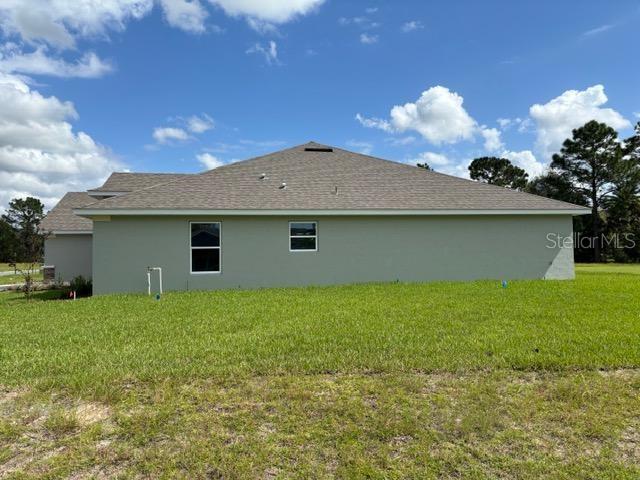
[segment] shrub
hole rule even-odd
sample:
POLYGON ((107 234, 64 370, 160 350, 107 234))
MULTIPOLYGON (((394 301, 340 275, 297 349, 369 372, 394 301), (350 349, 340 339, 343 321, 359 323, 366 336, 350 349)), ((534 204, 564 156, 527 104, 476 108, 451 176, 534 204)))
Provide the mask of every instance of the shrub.
POLYGON ((70 283, 70 290, 76 292, 76 297, 87 297, 92 295, 92 279, 86 279, 81 275, 72 279, 70 283))

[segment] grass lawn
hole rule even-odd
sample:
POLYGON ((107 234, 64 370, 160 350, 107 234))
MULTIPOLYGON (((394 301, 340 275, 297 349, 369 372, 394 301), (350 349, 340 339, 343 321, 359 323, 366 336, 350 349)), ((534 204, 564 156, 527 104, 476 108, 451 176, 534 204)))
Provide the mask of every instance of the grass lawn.
MULTIPOLYGON (((4 275, 0 276, 0 285, 9 285, 21 283, 24 283, 24 276, 20 274, 16 275, 4 275)), ((43 274, 40 272, 34 275, 33 277, 35 281, 43 281, 43 274)))
POLYGON ((576 271, 579 273, 617 273, 636 274, 640 274, 640 264, 576 264, 576 271))
MULTIPOLYGON (((8 263, 0 263, 0 272, 9 271, 14 271, 14 267, 9 265, 8 263)), ((18 264, 18 269, 27 267, 30 264, 18 264)))
POLYGON ((364 285, 340 287, 165 294, 159 302, 143 296, 109 296, 73 301, 40 301, 55 294, 45 291, 28 303, 17 294, 0 295, 0 478, 106 478, 110 477, 231 478, 639 478, 640 465, 640 278, 630 274, 603 272, 580 266, 577 281, 512 281, 505 290, 496 282, 364 285))

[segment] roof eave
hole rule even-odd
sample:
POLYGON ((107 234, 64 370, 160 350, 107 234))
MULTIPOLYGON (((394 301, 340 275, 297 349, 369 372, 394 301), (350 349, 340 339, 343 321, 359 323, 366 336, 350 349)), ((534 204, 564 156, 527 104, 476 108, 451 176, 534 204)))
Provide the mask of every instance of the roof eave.
POLYGON ((50 232, 54 235, 58 236, 59 235, 92 235, 92 230, 51 230, 50 232))
POLYGON ((328 210, 280 209, 86 209, 73 209, 74 214, 87 218, 94 216, 185 216, 202 215, 249 216, 286 216, 307 215, 330 216, 437 216, 486 215, 568 215, 577 216, 591 213, 590 209, 583 208, 553 209, 435 209, 429 210, 407 209, 358 209, 328 210))
POLYGON ((87 193, 90 196, 118 196, 123 195, 127 193, 129 193, 129 191, 123 191, 103 190, 99 190, 96 189, 92 190, 88 190, 87 193))

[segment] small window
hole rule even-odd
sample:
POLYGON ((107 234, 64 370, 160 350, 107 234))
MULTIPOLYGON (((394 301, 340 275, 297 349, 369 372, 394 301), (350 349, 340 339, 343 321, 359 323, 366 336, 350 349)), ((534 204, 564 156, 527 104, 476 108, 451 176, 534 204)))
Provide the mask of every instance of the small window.
POLYGON ((289 222, 289 235, 290 251, 317 251, 317 222, 289 222))
POLYGON ((206 223, 192 222, 190 225, 191 273, 220 273, 221 248, 220 243, 220 222, 206 223))

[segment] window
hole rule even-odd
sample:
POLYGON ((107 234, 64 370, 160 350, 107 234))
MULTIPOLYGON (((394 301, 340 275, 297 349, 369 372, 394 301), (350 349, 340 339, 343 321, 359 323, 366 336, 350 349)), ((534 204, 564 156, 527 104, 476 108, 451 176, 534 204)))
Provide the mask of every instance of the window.
POLYGON ((221 250, 220 243, 220 222, 215 222, 209 223, 191 222, 190 227, 191 273, 220 273, 220 268, 221 250))
POLYGON ((289 222, 289 237, 290 251, 317 251, 317 222, 289 222))

